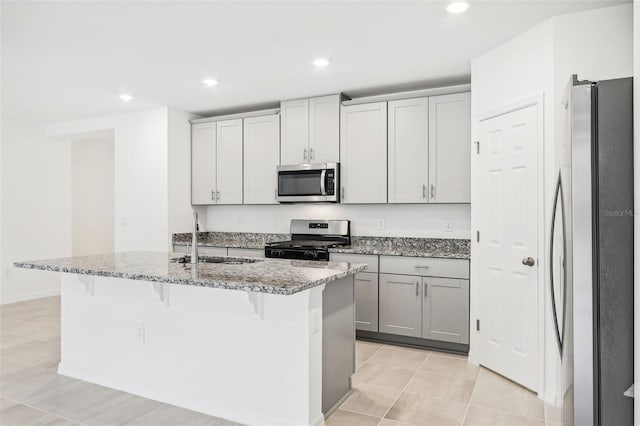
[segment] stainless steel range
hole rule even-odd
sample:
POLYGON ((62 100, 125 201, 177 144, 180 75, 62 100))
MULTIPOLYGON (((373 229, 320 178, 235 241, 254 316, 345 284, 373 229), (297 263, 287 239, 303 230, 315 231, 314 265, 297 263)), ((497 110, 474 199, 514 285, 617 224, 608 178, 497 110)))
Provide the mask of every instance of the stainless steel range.
POLYGON ((265 256, 269 258, 297 259, 306 260, 329 261, 329 248, 350 244, 350 221, 346 220, 307 220, 293 219, 290 226, 291 240, 280 242, 268 243, 265 247, 265 256))

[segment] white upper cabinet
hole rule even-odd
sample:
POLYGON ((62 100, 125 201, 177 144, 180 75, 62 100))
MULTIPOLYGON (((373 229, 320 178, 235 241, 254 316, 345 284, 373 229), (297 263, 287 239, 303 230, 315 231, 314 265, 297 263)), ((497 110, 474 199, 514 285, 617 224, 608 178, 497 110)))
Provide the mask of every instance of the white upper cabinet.
POLYGON ((218 195, 217 204, 242 204, 243 200, 243 183, 242 185, 243 171, 242 163, 243 155, 243 134, 242 119, 225 120, 217 122, 216 178, 218 195))
POLYGON ((340 95, 332 95, 309 99, 309 143, 308 160, 312 163, 330 163, 339 161, 340 107, 340 95))
POLYGON ((282 128, 281 137, 281 152, 280 163, 284 165, 289 164, 295 164, 308 163, 309 133, 309 99, 300 99, 298 100, 283 101, 281 105, 282 128))
POLYGON ((280 126, 280 117, 275 115, 244 118, 244 204, 276 204, 276 195, 277 181, 276 168, 279 162, 280 126))
POLYGON ((281 102, 282 127, 281 132, 280 163, 284 165, 291 164, 333 162, 339 162, 340 94, 321 97, 286 101, 281 102))
POLYGON ((429 97, 392 101, 388 102, 388 191, 389 203, 428 203, 429 165, 429 97))
POLYGON ((215 204, 216 178, 216 122, 210 122, 192 125, 191 162, 191 192, 191 204, 198 205, 215 204))
POLYGON ((387 102, 381 102, 375 103, 343 106, 341 116, 340 149, 342 186, 341 191, 342 203, 387 203, 387 102))
POLYGON ((470 157, 471 153, 470 110, 470 92, 429 97, 429 201, 433 203, 470 203, 470 157))

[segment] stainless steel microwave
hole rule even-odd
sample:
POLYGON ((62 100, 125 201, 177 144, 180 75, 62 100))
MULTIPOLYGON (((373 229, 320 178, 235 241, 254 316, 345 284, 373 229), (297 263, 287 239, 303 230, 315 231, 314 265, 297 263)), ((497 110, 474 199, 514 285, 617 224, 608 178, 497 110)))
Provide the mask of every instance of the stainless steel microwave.
POLYGON ((313 202, 339 202, 339 180, 340 170, 339 163, 322 163, 318 164, 307 164, 278 166, 277 171, 278 191, 277 200, 282 203, 313 202))

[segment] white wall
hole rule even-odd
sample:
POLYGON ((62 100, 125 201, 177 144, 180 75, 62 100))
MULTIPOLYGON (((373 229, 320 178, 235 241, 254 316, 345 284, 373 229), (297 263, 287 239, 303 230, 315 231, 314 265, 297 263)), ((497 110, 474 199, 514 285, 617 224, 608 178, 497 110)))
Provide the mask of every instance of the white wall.
POLYGON ((76 139, 81 135, 112 129, 114 138, 115 214, 114 243, 115 251, 148 250, 165 251, 168 246, 169 235, 168 218, 168 117, 167 108, 157 108, 132 113, 53 124, 47 127, 47 133, 50 137, 62 140, 76 139))
POLYGON ((72 229, 72 255, 76 256, 105 253, 110 253, 114 251, 114 151, 113 134, 104 139, 92 140, 80 140, 71 142, 71 167, 72 229))
POLYGON ((1 230, 1 271, 0 304, 59 294, 59 277, 55 274, 13 268, 13 262, 17 260, 60 257, 69 256, 71 252, 71 185, 70 146, 68 142, 51 141, 46 138, 44 126, 40 124, 3 118, 1 133, 1 195, 2 199, 1 230))
MULTIPOLYGON (((545 299, 539 314, 544 316, 544 382, 540 395, 551 401, 559 396, 554 393, 557 386, 559 357, 555 348, 553 329, 550 320, 546 274, 546 244, 549 226, 548 222, 555 176, 554 157, 556 135, 560 135, 563 130, 560 121, 554 118, 570 74, 578 74, 581 79, 600 79, 625 77, 632 75, 632 37, 631 4, 624 5, 555 17, 529 30, 512 40, 472 61, 472 133, 474 141, 478 136, 478 120, 480 116, 516 103, 524 99, 542 94, 544 109, 543 175, 540 180, 544 193, 540 229, 544 236, 538 241, 539 253, 539 284, 545 287, 545 299)), ((479 287, 477 283, 471 290, 471 320, 478 316, 478 307, 474 304, 479 287)), ((470 359, 477 361, 478 334, 472 331, 470 359)), ((472 206, 478 206, 483 196, 475 191, 472 184, 472 206)), ((473 261, 478 256, 472 243, 472 273, 477 276, 477 266, 473 261)), ((477 213, 472 207, 471 216, 472 230, 478 226, 477 213)), ((472 163, 472 176, 477 176, 479 172, 472 163)))
MULTIPOLYGON (((201 224, 204 230, 212 231, 289 233, 290 219, 348 219, 352 221, 351 226, 352 235, 450 238, 469 238, 470 208, 468 204, 450 205, 359 205, 297 204, 295 205, 248 206, 210 206, 205 208, 207 218, 201 224), (453 220, 453 232, 445 232, 445 219, 453 220), (378 219, 384 219, 385 229, 378 229, 378 219)), ((190 232, 190 227, 185 227, 180 232, 190 232)))

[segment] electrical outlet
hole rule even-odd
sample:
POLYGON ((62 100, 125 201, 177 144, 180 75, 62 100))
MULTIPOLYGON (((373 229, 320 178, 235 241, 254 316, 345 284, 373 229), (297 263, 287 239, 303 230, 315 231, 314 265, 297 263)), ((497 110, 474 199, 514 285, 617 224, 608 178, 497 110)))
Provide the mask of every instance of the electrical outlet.
POLYGON ((383 219, 378 219, 377 222, 377 229, 382 230, 386 229, 385 228, 385 220, 383 219))
POLYGON ((452 232, 453 230, 453 220, 451 219, 445 219, 444 224, 444 231, 447 232, 452 232))
POLYGON ((140 342, 145 342, 146 340, 146 328, 144 323, 139 323, 137 329, 137 340, 140 342))

